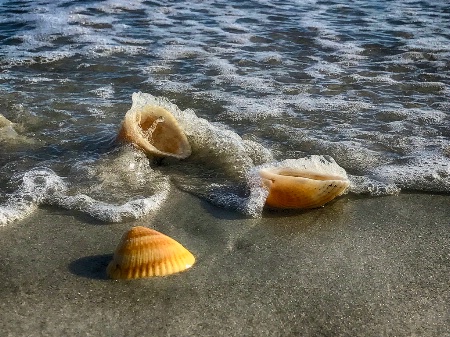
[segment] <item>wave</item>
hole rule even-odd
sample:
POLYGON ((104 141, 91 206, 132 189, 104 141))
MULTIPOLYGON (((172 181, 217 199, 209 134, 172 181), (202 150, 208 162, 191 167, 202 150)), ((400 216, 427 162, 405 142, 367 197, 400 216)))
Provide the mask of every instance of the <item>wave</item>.
MULTIPOLYGON (((85 213, 99 220, 107 222, 118 222, 140 218, 158 210, 165 202, 174 186, 204 199, 217 206, 226 208, 253 217, 261 217, 268 192, 261 183, 258 171, 263 167, 284 165, 303 167, 307 164, 315 170, 345 170, 339 165, 341 149, 335 149, 335 157, 315 155, 302 158, 276 160, 271 151, 255 141, 244 139, 236 133, 219 124, 214 124, 197 116, 192 109, 182 110, 165 98, 139 92, 132 95, 132 108, 137 108, 150 104, 162 106, 175 116, 184 130, 192 148, 192 155, 184 161, 168 159, 155 161, 147 157, 139 150, 129 145, 119 146, 95 159, 81 160, 71 168, 67 177, 63 178, 48 167, 36 167, 13 179, 20 182, 16 191, 6 196, 6 201, 0 205, 0 224, 4 225, 25 218, 41 205, 52 205, 85 213)), ((402 189, 438 192, 450 192, 450 164, 439 156, 418 156, 400 165, 375 161, 363 168, 366 173, 357 175, 347 174, 351 184, 348 192, 374 196, 398 194, 402 189)))

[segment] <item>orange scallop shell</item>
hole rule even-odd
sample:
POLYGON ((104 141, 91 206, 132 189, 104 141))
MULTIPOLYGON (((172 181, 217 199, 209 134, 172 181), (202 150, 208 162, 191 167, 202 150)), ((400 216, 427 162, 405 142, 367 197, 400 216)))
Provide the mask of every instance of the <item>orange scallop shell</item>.
POLYGON ((107 267, 107 273, 110 278, 115 279, 130 279, 143 278, 157 276, 164 276, 183 271, 191 267, 195 261, 195 257, 185 248, 179 243, 173 239, 157 231, 142 226, 132 227, 132 228, 124 234, 115 252, 112 260, 107 267))
POLYGON ((336 175, 320 174, 305 170, 285 167, 279 168, 271 168, 261 169, 259 173, 262 179, 264 185, 269 191, 266 201, 267 206, 275 208, 291 208, 306 209, 319 207, 344 193, 350 183, 347 178, 336 175))
POLYGON ((162 107, 154 105, 148 105, 141 108, 132 108, 126 114, 118 135, 118 140, 125 142, 133 143, 144 151, 147 155, 166 156, 174 157, 180 159, 187 158, 191 153, 191 147, 182 129, 173 115, 168 111, 162 107))

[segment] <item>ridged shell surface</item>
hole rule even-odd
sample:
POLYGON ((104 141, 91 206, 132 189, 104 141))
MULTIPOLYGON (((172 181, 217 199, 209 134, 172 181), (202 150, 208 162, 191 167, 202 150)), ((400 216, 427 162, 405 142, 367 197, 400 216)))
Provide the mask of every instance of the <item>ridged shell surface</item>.
POLYGON ((183 271, 191 267, 195 262, 195 257, 185 248, 179 243, 173 239, 157 231, 142 226, 138 226, 132 228, 124 234, 114 254, 113 259, 109 264, 107 268, 107 273, 110 278, 115 279, 131 279, 144 278, 156 276, 165 276, 183 271))
POLYGON ((117 138, 121 141, 132 143, 142 149, 147 155, 164 156, 174 157, 180 159, 187 158, 191 153, 191 147, 184 132, 173 115, 167 110, 162 107, 154 105, 148 105, 143 107, 130 109, 126 114, 117 138))
POLYGON ((269 168, 261 169, 259 173, 265 186, 269 190, 269 194, 266 200, 266 205, 275 208, 294 208, 303 209, 314 208, 322 206, 336 197, 344 193, 350 183, 347 178, 335 175, 320 174, 300 169, 285 167, 269 168))

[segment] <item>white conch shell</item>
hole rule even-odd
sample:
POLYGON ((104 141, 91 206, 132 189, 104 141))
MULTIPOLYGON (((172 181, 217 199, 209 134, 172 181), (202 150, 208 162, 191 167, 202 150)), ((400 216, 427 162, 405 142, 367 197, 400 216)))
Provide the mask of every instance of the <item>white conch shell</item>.
POLYGON ((143 107, 130 109, 126 114, 118 136, 119 140, 132 143, 142 149, 147 155, 166 156, 174 157, 180 159, 187 158, 191 153, 191 147, 182 129, 173 115, 167 110, 162 107, 155 105, 147 105, 143 107))

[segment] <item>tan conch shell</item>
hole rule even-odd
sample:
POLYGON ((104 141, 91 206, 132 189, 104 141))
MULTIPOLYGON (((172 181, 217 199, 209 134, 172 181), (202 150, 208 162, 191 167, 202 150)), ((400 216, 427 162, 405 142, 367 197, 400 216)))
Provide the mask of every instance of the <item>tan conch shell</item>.
POLYGON ((183 271, 191 267, 195 261, 195 257, 185 248, 179 243, 173 239, 157 231, 142 226, 133 227, 124 234, 114 254, 113 259, 109 264, 107 268, 107 273, 110 278, 115 279, 130 279, 143 278, 157 276, 164 276, 183 271))
POLYGON ((174 157, 180 159, 187 158, 191 153, 191 147, 182 129, 173 115, 168 111, 162 107, 154 105, 147 105, 140 108, 132 108, 126 114, 118 136, 119 140, 132 143, 142 149, 147 155, 166 156, 174 157))
POLYGON ((267 206, 275 208, 296 208, 303 209, 320 207, 345 192, 350 183, 347 178, 336 175, 320 174, 305 170, 294 168, 282 167, 276 168, 266 168, 259 171, 261 177, 264 185, 268 188, 269 192, 266 201, 267 206))

